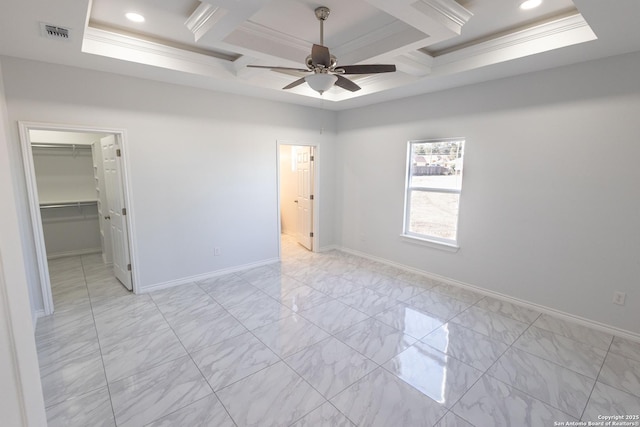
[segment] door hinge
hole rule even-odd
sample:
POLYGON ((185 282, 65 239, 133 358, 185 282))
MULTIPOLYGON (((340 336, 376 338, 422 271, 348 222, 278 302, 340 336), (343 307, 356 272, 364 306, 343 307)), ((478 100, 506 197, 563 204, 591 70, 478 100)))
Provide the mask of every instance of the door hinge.
POLYGON ((127 214, 126 208, 122 208, 122 215, 124 216, 128 215, 127 214))
POLYGON ((132 267, 130 263, 128 264, 127 265, 127 270, 130 271, 132 270, 132 267))
POLYGON ((310 200, 314 200, 314 195, 310 195, 310 200))
POLYGON ((310 237, 314 237, 314 233, 312 232, 310 232, 310 237))
POLYGON ((121 157, 121 151, 120 149, 116 149, 116 155, 117 157, 121 157))
POLYGON ((312 156, 314 155, 310 156, 310 161, 314 161, 314 156, 312 156))

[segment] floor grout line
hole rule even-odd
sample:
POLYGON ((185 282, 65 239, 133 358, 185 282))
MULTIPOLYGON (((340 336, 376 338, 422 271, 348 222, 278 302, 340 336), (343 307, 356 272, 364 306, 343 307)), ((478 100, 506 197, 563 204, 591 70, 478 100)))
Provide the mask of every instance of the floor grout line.
MULTIPOLYGON (((499 382, 527 396, 535 401, 548 406, 570 417, 574 417, 553 405, 533 396, 528 392, 490 375, 489 371, 512 349, 518 349, 531 356, 591 379, 590 375, 585 375, 567 367, 560 363, 516 347, 516 343, 531 329, 541 316, 540 312, 533 321, 523 321, 507 314, 477 305, 487 297, 483 296, 474 302, 468 302, 473 298, 462 295, 455 296, 444 289, 436 290, 438 285, 426 280, 424 285, 416 284, 399 278, 401 272, 387 269, 372 260, 357 260, 338 251, 330 251, 328 256, 303 251, 296 245, 291 245, 284 237, 281 247, 283 256, 280 262, 267 266, 275 272, 275 277, 290 279, 310 288, 330 299, 322 299, 321 303, 315 302, 301 310, 293 310, 287 306, 285 301, 274 296, 252 283, 256 279, 249 276, 243 276, 241 272, 234 272, 229 275, 241 280, 252 288, 251 294, 266 296, 292 313, 287 316, 270 321, 250 330, 241 319, 233 315, 230 310, 244 302, 223 305, 198 282, 193 283, 206 296, 207 300, 216 304, 216 308, 242 326, 244 332, 215 343, 196 347, 189 350, 161 307, 160 302, 153 298, 153 294, 149 295, 149 300, 173 334, 186 354, 180 357, 187 356, 220 404, 231 421, 237 426, 237 422, 231 415, 229 409, 218 396, 218 392, 250 377, 266 370, 281 362, 310 388, 322 397, 322 402, 296 419, 290 424, 295 424, 327 403, 348 420, 356 424, 348 415, 337 408, 330 400, 341 394, 380 368, 409 387, 418 391, 426 398, 433 400, 411 383, 404 380, 383 366, 387 362, 397 356, 398 349, 395 350, 396 354, 381 364, 376 362, 349 344, 340 340, 338 336, 348 330, 366 322, 373 321, 379 322, 394 331, 411 337, 414 341, 409 348, 415 345, 440 328, 475 307, 493 315, 528 324, 489 365, 487 369, 481 370, 437 348, 425 343, 429 347, 481 372, 480 376, 466 388, 456 401, 447 406, 439 405, 445 412, 434 422, 439 424, 449 413, 473 424, 469 420, 453 411, 454 407, 485 377, 499 382), (373 369, 343 387, 338 392, 332 393, 332 398, 327 398, 303 376, 286 361, 297 354, 308 351, 310 347, 317 346, 334 339, 372 364, 373 369), (224 385, 216 392, 201 368, 196 362, 193 355, 211 346, 222 345, 226 341, 242 336, 248 334, 277 357, 277 361, 224 385), (426 309, 416 308, 417 311, 431 314, 442 323, 421 338, 406 334, 405 330, 397 327, 397 325, 381 321, 376 316, 404 304, 411 306, 407 301, 428 291, 465 304, 465 308, 459 311, 454 309, 455 315, 435 316, 426 309), (254 331, 294 316, 298 316, 321 331, 328 336, 311 344, 306 344, 301 348, 290 354, 283 355, 271 349, 254 331), (334 332, 324 328, 305 316, 305 312, 318 307, 335 301, 357 312, 363 314, 366 318, 334 332), (361 292, 365 289, 385 299, 393 299, 394 303, 371 315, 364 305, 357 307, 342 302, 345 296, 361 292), (319 289, 312 285, 314 274, 317 275, 321 272, 327 272, 326 277, 335 277, 353 284, 358 289, 338 297, 319 289), (398 299, 391 296, 396 294, 396 285, 400 291, 400 298, 403 294, 402 285, 423 289, 409 298, 398 299), (386 281, 394 288, 389 295, 378 291, 376 284, 386 281), (339 271, 335 274, 328 272, 339 271)), ((174 359, 150 366, 144 366, 133 374, 112 381, 108 381, 103 349, 96 321, 96 301, 104 299, 105 303, 119 295, 92 295, 87 277, 89 265, 83 257, 79 258, 84 284, 87 293, 92 320, 100 353, 103 373, 114 423, 117 423, 111 390, 112 383, 176 360, 174 359)), ((599 378, 613 344, 612 336, 581 414, 578 420, 583 417, 593 394, 599 378)), ((475 330, 468 326, 456 323, 459 327, 481 335, 490 340, 507 344, 501 340, 475 330)), ((149 422, 168 416, 206 398, 206 397, 186 403, 180 407, 149 422)), ((549 333, 592 348, 598 348, 584 342, 544 329, 549 333)), ((83 391, 83 395, 96 390, 83 391)), ((296 287, 287 289, 287 292, 293 291, 296 287)))
POLYGON ((614 338, 612 337, 609 347, 606 353, 594 382, 581 414, 579 420, 583 420, 582 419, 587 408, 592 395, 598 382, 598 379, 610 352, 613 341, 614 338))
MULTIPOLYGON (((211 385, 206 377, 203 373, 198 365, 193 358, 191 353, 184 344, 177 333, 160 308, 155 300, 151 296, 151 299, 160 313, 164 320, 169 326, 176 338, 187 354, 189 358, 211 390, 212 393, 216 398, 236 427, 237 424, 228 411, 211 385)), ((176 412, 190 405, 195 403, 195 401, 173 411, 172 413, 176 412)), ((166 414, 160 417, 159 417, 154 420, 150 421, 150 423, 167 416, 171 414, 166 414)), ((205 292, 205 293, 209 298, 213 299, 210 295, 205 292)), ((200 288, 199 284, 197 288, 200 288)), ((231 337, 227 339, 234 338, 231 337)), ((203 400, 206 396, 202 398, 203 400)), ((225 308, 221 306, 223 309, 225 308)))
POLYGON ((106 385, 107 390, 109 397, 109 401, 111 408, 113 416, 114 423, 117 427, 117 421, 111 393, 111 390, 107 376, 105 363, 104 362, 104 357, 100 341, 100 337, 98 333, 93 306, 93 304, 89 290, 84 263, 81 256, 80 259, 86 288, 89 295, 89 303, 91 308, 91 312, 93 321, 93 326, 96 331, 96 336, 100 353, 103 370, 104 378, 106 385))

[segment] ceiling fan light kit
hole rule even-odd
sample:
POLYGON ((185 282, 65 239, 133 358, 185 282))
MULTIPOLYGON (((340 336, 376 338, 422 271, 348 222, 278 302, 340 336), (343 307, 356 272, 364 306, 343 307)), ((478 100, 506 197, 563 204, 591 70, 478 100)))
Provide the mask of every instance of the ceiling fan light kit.
POLYGON ((335 84, 338 79, 336 75, 325 73, 320 73, 316 74, 311 74, 305 77, 306 83, 314 90, 321 94, 326 91, 330 89, 335 84))
POLYGON ((321 94, 330 89, 335 85, 349 91, 354 92, 360 90, 360 86, 343 76, 353 74, 374 74, 392 72, 396 71, 395 65, 391 64, 370 64, 338 66, 337 59, 335 56, 330 54, 329 50, 324 44, 324 22, 328 17, 330 13, 330 9, 324 6, 320 6, 315 9, 315 15, 320 23, 320 44, 314 44, 310 55, 306 58, 305 63, 308 69, 300 69, 287 67, 269 66, 249 65, 246 67, 257 68, 266 68, 275 71, 292 71, 302 73, 311 73, 287 85, 283 89, 290 89, 306 82, 311 88, 321 94))

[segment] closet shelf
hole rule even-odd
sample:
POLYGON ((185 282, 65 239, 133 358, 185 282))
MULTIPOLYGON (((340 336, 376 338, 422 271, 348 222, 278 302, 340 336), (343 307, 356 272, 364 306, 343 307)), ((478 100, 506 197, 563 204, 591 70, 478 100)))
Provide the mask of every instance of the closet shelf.
POLYGON ((97 206, 97 200, 87 200, 83 201, 68 201, 58 202, 40 203, 40 209, 62 208, 71 207, 75 207, 79 208, 89 206, 97 206))
POLYGON ((30 145, 34 148, 43 148, 60 149, 69 148, 73 150, 84 149, 92 149, 91 145, 81 144, 71 144, 67 143, 63 144, 51 143, 33 143, 30 145))

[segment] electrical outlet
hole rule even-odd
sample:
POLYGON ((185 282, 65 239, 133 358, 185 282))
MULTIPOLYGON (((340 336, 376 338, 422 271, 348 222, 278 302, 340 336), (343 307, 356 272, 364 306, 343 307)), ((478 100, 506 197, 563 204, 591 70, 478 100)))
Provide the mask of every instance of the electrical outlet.
POLYGON ((613 302, 614 304, 623 305, 625 304, 626 295, 627 294, 619 291, 615 291, 613 295, 613 302))
POLYGON ((221 248, 217 247, 215 247, 214 250, 214 256, 220 256, 221 254, 221 248))

